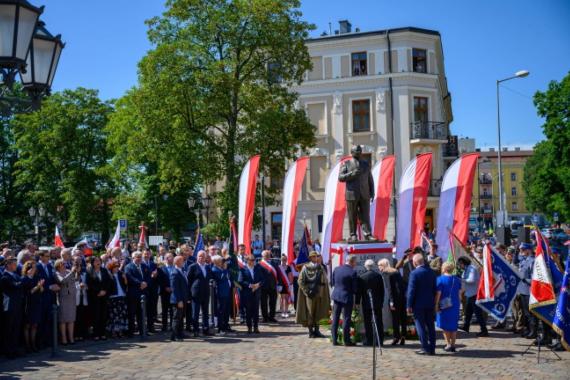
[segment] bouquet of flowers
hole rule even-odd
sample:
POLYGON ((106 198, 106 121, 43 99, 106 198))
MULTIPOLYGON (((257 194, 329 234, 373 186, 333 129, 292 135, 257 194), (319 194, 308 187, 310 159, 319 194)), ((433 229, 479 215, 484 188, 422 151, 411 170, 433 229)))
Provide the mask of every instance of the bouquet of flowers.
MULTIPOLYGON (((364 323, 359 309, 355 308, 351 314, 350 331, 350 335, 352 343, 358 343, 362 341, 365 334, 364 327, 364 323)), ((340 319, 338 329, 337 336, 337 340, 339 344, 344 344, 343 328, 345 323, 344 319, 340 319)), ((332 320, 330 316, 329 318, 321 320, 319 324, 330 329, 332 325, 332 320)))

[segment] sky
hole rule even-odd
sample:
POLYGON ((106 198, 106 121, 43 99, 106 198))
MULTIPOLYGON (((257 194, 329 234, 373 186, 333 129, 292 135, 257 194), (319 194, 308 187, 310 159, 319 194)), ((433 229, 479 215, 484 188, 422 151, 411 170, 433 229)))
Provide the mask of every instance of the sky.
MULTIPOLYGON (((452 133, 462 137, 475 137, 478 147, 487 148, 497 146, 496 80, 506 78, 523 69, 530 71, 529 77, 502 83, 500 95, 502 143, 507 146, 531 147, 543 138, 541 127, 543 121, 537 115, 532 99, 535 92, 547 90, 550 80, 561 80, 570 70, 570 1, 566 0, 490 0, 468 1, 446 0, 417 1, 405 0, 302 0, 303 19, 318 26, 312 35, 316 36, 329 29, 329 21, 338 30, 338 20, 347 19, 362 31, 411 26, 436 30, 442 35, 446 74, 451 95, 454 120, 451 125, 452 133)), ((53 0, 29 1, 35 5, 46 5, 42 18, 50 32, 61 35, 66 44, 53 85, 55 91, 79 86, 98 89, 103 99, 118 98, 137 83, 137 63, 152 46, 148 41, 145 20, 161 14, 164 9, 164 0, 107 0, 85 1, 53 0)))

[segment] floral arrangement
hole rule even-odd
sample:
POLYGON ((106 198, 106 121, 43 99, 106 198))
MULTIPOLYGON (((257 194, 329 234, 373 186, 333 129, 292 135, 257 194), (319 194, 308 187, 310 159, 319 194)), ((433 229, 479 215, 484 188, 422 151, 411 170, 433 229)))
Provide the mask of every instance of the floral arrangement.
MULTIPOLYGON (((365 335, 363 319, 358 308, 355 308, 352 312, 351 316, 350 333, 351 341, 356 344, 357 343, 362 342, 364 334, 365 335)), ((343 328, 344 326, 344 319, 340 319, 338 328, 337 337, 337 342, 340 344, 344 344, 343 328)), ((332 319, 330 315, 328 319, 324 319, 320 321, 319 325, 331 329, 332 323, 332 319)), ((331 338, 332 341, 332 335, 331 338)))

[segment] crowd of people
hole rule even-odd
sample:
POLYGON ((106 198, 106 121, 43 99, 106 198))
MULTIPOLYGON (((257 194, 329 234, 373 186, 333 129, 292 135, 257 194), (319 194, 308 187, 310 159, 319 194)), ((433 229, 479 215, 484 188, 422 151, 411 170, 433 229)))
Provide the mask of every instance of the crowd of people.
MULTIPOLYGON (((218 238, 204 249, 197 251, 189 243, 159 246, 156 252, 142 245, 135 244, 109 249, 99 255, 86 256, 84 247, 39 249, 31 242, 15 252, 8 243, 0 246, 0 292, 3 302, 0 318, 2 349, 6 357, 13 358, 27 352, 34 352, 51 345, 55 335, 61 345, 72 345, 79 341, 151 335, 161 329, 173 340, 235 332, 230 326, 230 317, 246 326, 248 334, 260 334, 260 323, 276 323, 277 311, 283 320, 294 313, 296 322, 306 327, 310 338, 322 338, 321 321, 331 318, 332 344, 354 345, 349 332, 353 308, 359 306, 364 322, 364 345, 374 345, 374 322, 380 344, 384 345, 383 313, 389 313, 392 325, 392 345, 405 345, 411 315, 422 346, 418 354, 434 355, 435 351, 435 326, 444 331, 445 351, 455 352, 458 329, 469 333, 474 315, 479 328, 478 337, 489 336, 487 314, 475 303, 482 262, 482 240, 469 246, 469 257, 462 256, 453 264, 437 256, 437 245, 432 240, 428 249, 417 247, 406 251, 402 259, 384 258, 377 262, 367 260, 361 273, 356 272, 357 258, 353 255, 347 256, 345 264, 333 269, 323 264, 318 241, 314 244, 305 265, 288 264, 287 256, 281 256, 277 244, 264 246, 255 238, 249 255, 244 245, 239 245, 233 256, 226 245, 218 238), (55 317, 57 332, 52 328, 55 317), (341 323, 342 337, 338 336, 341 323)), ((518 268, 523 278, 512 306, 512 331, 558 348, 560 343, 551 341, 555 336, 545 324, 539 337, 539 320, 529 312, 529 288, 534 258, 533 244, 523 243, 516 248, 496 244, 496 248, 510 264, 518 268)), ((494 324, 493 329, 507 329, 506 321, 494 324)), ((300 248, 295 245, 295 256, 300 248)))
POLYGON ((55 317, 59 344, 66 346, 88 339, 103 340, 141 335, 151 335, 159 329, 169 333, 172 340, 232 332, 229 321, 231 315, 239 319, 251 334, 259 333, 259 309, 262 316, 262 323, 276 322, 278 297, 281 317, 288 318, 293 297, 295 267, 287 265, 287 260, 273 257, 271 250, 261 250, 261 257, 245 253, 245 246, 240 245, 235 256, 230 256, 228 250, 217 239, 204 250, 195 252, 191 244, 160 246, 156 253, 144 246, 135 244, 109 249, 99 255, 85 256, 85 247, 40 249, 31 241, 17 251, 12 250, 9 244, 2 244, 0 258, 0 294, 3 300, 3 306, 0 316, 2 351, 10 359, 28 352, 35 352, 52 344, 54 331, 52 327, 55 317), (232 261, 238 271, 232 273, 232 261))

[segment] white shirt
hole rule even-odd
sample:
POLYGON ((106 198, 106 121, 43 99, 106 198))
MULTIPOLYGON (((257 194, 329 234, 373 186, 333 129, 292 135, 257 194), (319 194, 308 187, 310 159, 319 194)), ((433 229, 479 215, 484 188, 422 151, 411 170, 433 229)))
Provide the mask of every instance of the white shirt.
POLYGON ((112 296, 109 298, 124 297, 125 295, 125 293, 122 288, 119 279, 119 273, 114 273, 113 276, 115 280, 117 288, 117 294, 113 296, 112 296))
POLYGON ((253 282, 254 276, 254 267, 251 267, 247 266, 247 268, 249 271, 251 275, 252 279, 253 282))
POLYGON ((201 270, 204 277, 206 277, 207 276, 206 271, 206 265, 203 265, 199 264, 199 266, 201 270))

